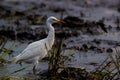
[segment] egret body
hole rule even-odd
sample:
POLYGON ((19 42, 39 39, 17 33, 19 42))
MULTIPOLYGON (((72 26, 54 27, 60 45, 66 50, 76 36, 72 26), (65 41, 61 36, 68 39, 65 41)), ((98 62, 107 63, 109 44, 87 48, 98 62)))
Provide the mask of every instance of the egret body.
POLYGON ((47 27, 49 31, 48 34, 49 35, 45 38, 41 40, 37 41, 34 42, 28 45, 20 54, 13 58, 11 62, 14 63, 20 62, 28 59, 35 58, 35 60, 33 70, 36 70, 37 68, 37 64, 38 66, 39 60, 40 60, 46 56, 48 52, 52 47, 54 43, 55 33, 54 26, 53 28, 52 23, 56 22, 60 22, 61 21, 54 17, 49 17, 46 22, 47 27))

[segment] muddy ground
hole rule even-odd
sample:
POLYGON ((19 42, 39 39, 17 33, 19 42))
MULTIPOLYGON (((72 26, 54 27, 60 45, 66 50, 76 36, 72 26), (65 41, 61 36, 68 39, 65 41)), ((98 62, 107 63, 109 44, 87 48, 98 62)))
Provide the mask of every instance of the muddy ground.
MULTIPOLYGON (((9 46, 17 40, 13 49, 12 54, 14 56, 18 54, 30 43, 35 41, 46 37, 47 35, 47 29, 45 23, 46 19, 50 16, 54 16, 63 20, 67 23, 63 24, 53 24, 55 28, 56 39, 55 40, 56 42, 62 39, 64 39, 64 47, 66 47, 66 49, 64 55, 66 55, 72 50, 70 49, 74 49, 74 53, 70 56, 70 60, 65 61, 65 66, 70 67, 80 68, 84 68, 88 71, 91 71, 98 67, 108 56, 110 52, 114 56, 116 53, 116 48, 119 52, 120 40, 119 36, 120 34, 120 6, 120 1, 118 0, 103 0, 105 1, 99 0, 47 0, 29 0, 31 1, 25 0, 3 0, 1 1, 0 2, 0 31, 1 41, 4 40, 8 39, 7 44, 6 43, 5 48, 9 48, 9 46)), ((14 65, 10 65, 6 67, 2 67, 0 72, 1 73, 5 71, 7 70, 2 70, 3 69, 7 69, 8 72, 15 71, 13 70, 21 67, 15 63, 14 65)), ((42 62, 40 62, 39 67, 39 71, 43 72, 47 69, 48 65, 48 61, 42 62)), ((31 67, 28 67, 30 68, 22 72, 14 74, 15 75, 26 75, 31 74, 31 67)), ((7 56, 8 61, 11 57, 7 56)), ((57 46, 55 42, 54 47, 57 46)), ((4 75, 0 75, 0 77, 2 76, 4 75)), ((26 62, 25 65, 27 65, 26 62)))

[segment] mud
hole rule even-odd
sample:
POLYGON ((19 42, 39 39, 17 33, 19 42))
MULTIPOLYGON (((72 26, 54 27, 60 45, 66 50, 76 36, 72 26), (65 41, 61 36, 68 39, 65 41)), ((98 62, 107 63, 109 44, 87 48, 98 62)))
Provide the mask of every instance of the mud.
MULTIPOLYGON (((50 16, 54 16, 61 19, 65 21, 65 23, 63 24, 53 24, 55 28, 56 41, 62 39, 64 39, 64 47, 66 47, 65 54, 65 55, 68 54, 71 49, 74 49, 74 52, 72 56, 70 56, 70 60, 69 60, 65 62, 65 66, 70 67, 79 68, 84 67, 87 71, 91 71, 98 67, 104 60, 108 57, 109 53, 112 53, 114 57, 116 53, 116 48, 119 52, 120 40, 119 36, 120 34, 120 8, 119 10, 120 1, 118 0, 112 1, 114 0, 103 0, 105 1, 97 0, 89 0, 91 1, 83 0, 53 0, 49 1, 49 0, 44 1, 32 0, 29 1, 25 0, 2 0, 4 1, 0 1, 0 35, 1 39, 9 39, 6 44, 4 48, 6 49, 9 48, 9 45, 16 40, 18 40, 17 41, 13 50, 11 53, 14 55, 16 55, 22 51, 28 44, 37 40, 45 38, 47 35, 47 29, 45 23, 46 19, 50 16)), ((41 72, 47 69, 48 65, 47 66, 48 62, 40 62, 39 67, 39 69, 41 72)), ((19 75, 26 74, 26 75, 31 74, 31 66, 30 69, 26 70, 22 73, 23 72, 19 73, 19 75)), ((10 67, 3 67, 1 68, 6 69, 9 71, 14 70, 10 67)), ((15 65, 11 65, 15 69, 20 67, 18 65, 14 64, 15 65)), ((10 59, 12 57, 7 56, 7 59, 10 59)), ((54 47, 57 45, 55 42, 54 47)), ((4 72, 4 69, 3 71, 0 72, 4 72)))

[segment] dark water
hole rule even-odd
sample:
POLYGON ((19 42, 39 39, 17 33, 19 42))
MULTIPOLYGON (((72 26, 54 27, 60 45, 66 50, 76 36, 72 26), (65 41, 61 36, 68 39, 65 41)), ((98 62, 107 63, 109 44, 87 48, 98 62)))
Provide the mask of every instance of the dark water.
MULTIPOLYGON (((108 48, 113 49, 113 56, 117 53, 116 52, 114 49, 116 47, 119 51, 119 45, 116 45, 120 43, 120 36, 119 38, 120 32, 115 29, 117 26, 116 22, 115 24, 116 18, 116 17, 120 18, 120 15, 118 9, 117 11, 118 5, 117 7, 119 0, 117 0, 112 3, 113 1, 111 0, 106 0, 102 2, 103 1, 96 2, 99 0, 94 0, 90 2, 88 1, 86 6, 84 2, 87 0, 74 0, 76 1, 70 0, 63 1, 65 0, 55 0, 49 1, 49 0, 37 2, 35 1, 29 2, 15 1, 11 2, 12 0, 9 2, 3 2, 4 8, 5 8, 13 10, 13 12, 16 10, 21 11, 28 10, 28 11, 25 12, 26 17, 28 15, 32 15, 36 14, 46 16, 55 16, 58 18, 62 17, 61 16, 61 11, 60 13, 58 9, 64 9, 65 11, 63 14, 63 18, 69 15, 75 16, 81 18, 85 20, 92 21, 98 21, 102 19, 103 18, 105 18, 105 24, 108 30, 108 26, 111 25, 112 27, 112 29, 108 31, 108 33, 101 32, 99 35, 88 35, 83 33, 80 35, 76 37, 71 37, 66 39, 64 42, 67 46, 68 48, 76 46, 80 49, 82 48, 84 44, 88 46, 89 48, 92 46, 97 48, 93 50, 90 50, 90 49, 86 51, 76 50, 73 52, 73 56, 69 57, 71 58, 71 61, 67 61, 65 62, 65 66, 77 67, 78 68, 84 67, 89 71, 93 70, 98 66, 90 65, 90 63, 95 63, 99 65, 100 64, 107 58, 109 54, 107 52, 108 48), (100 44, 96 44, 94 40, 96 40, 100 41, 100 44), (106 3, 104 2, 108 1, 106 6, 102 3, 106 3), (33 10, 31 10, 30 11, 31 7, 33 7, 33 10), (99 50, 99 49, 103 51, 102 52, 100 51, 99 50), (50 4, 52 3, 53 5, 50 4)), ((24 63, 23 67, 18 64, 7 64, 4 66, 0 66, 0 77, 8 75, 23 75, 28 73, 32 71, 32 69, 33 63, 29 64, 24 63), (14 74, 10 74, 13 73, 15 71, 25 67, 29 67, 24 70, 14 74)), ((30 41, 32 40, 26 40, 22 42, 24 43, 19 42, 19 41, 15 43, 15 45, 13 49, 14 53, 13 51, 14 56, 18 54, 27 46, 29 42, 32 42, 36 40, 30 41)), ((7 16, 7 19, 2 16, 2 17, 0 20, 0 26, 4 26, 9 27, 14 26, 14 28, 19 27, 15 24, 14 23, 14 18, 10 19, 8 18, 9 17, 12 16, 4 15, 7 16)), ((26 18, 22 17, 22 20, 20 20, 20 27, 22 27, 25 25, 33 28, 40 26, 45 27, 45 23, 37 24, 36 23, 32 24, 28 22, 27 22, 26 18)), ((39 66, 39 70, 42 71, 48 68, 48 63, 46 62, 40 62, 39 66)), ((8 42, 5 47, 8 48, 9 48, 9 46, 13 44, 14 41, 10 40, 8 42)), ((66 55, 72 50, 68 49, 65 51, 65 55, 66 55)), ((12 58, 12 57, 7 56, 6 59, 8 60, 12 58)), ((43 31, 43 29, 39 29, 42 31, 43 31)), ((5 0, 8 1, 10 0, 5 0)), ((119 25, 120 27, 120 24, 118 24, 119 25)))

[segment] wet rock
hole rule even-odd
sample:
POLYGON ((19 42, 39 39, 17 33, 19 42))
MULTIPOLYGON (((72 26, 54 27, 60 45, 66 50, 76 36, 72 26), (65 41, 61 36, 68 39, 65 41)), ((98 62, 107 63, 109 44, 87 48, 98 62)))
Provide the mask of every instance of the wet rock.
POLYGON ((80 19, 77 17, 71 16, 69 16, 63 19, 65 23, 66 24, 64 24, 61 26, 67 27, 78 30, 82 30, 80 31, 85 34, 90 33, 88 34, 95 35, 100 33, 103 32, 98 29, 102 28, 100 29, 103 30, 105 32, 107 32, 107 30, 104 23, 104 18, 101 20, 97 22, 93 21, 87 21, 89 20, 86 21, 82 19, 80 19))
POLYGON ((51 10, 55 12, 56 13, 63 12, 67 11, 63 8, 55 7, 57 8, 53 7, 55 8, 49 9, 51 10))
POLYGON ((92 63, 89 63, 89 65, 98 66, 99 64, 94 62, 90 62, 92 63))
POLYGON ((7 30, 1 30, 0 32, 0 36, 4 36, 12 39, 15 39, 15 32, 10 30, 8 31, 9 30, 5 31, 7 30))
POLYGON ((56 37, 61 38, 65 38, 65 39, 72 36, 72 34, 70 33, 65 32, 67 31, 59 31, 61 32, 57 32, 55 33, 56 37))
POLYGON ((99 26, 100 26, 103 31, 107 33, 107 29, 105 27, 105 23, 104 25, 105 19, 106 18, 102 18, 102 19, 95 23, 99 26))
POLYGON ((94 51, 94 50, 98 48, 95 46, 90 46, 89 49, 94 51))
POLYGON ((111 48, 109 48, 105 51, 108 53, 112 53, 113 51, 113 49, 111 48))
POLYGON ((83 44, 82 46, 84 49, 88 49, 88 48, 87 44, 83 44))
POLYGON ((84 22, 84 20, 82 19, 77 18, 79 17, 69 16, 63 19, 66 23, 66 24, 62 26, 68 26, 69 28, 73 28, 80 27, 84 22))
POLYGON ((66 47, 67 46, 64 42, 63 45, 63 47, 66 47))
POLYGON ((88 45, 87 44, 83 44, 80 49, 80 51, 84 51, 87 52, 88 50, 88 45))
POLYGON ((47 17, 48 16, 40 15, 35 14, 37 15, 27 15, 27 19, 30 24, 35 25, 39 25, 44 24, 47 17))
POLYGON ((0 67, 1 65, 4 66, 4 63, 7 63, 7 61, 1 57, 0 58, 0 67))
POLYGON ((16 11, 12 12, 15 14, 12 15, 20 16, 24 16, 26 14, 24 12, 16 11))
POLYGON ((17 33, 17 37, 22 40, 28 39, 29 40, 35 40, 36 38, 36 36, 30 33, 26 32, 19 32, 21 33, 17 33), (24 36, 23 37, 23 35, 24 35, 24 36))
POLYGON ((105 51, 103 49, 99 48, 98 47, 96 51, 98 52, 96 53, 103 53, 105 51))
POLYGON ((45 3, 41 2, 39 7, 42 8, 46 7, 47 5, 45 3))
POLYGON ((76 68, 69 67, 65 69, 60 72, 59 74, 62 80, 63 79, 72 79, 79 80, 77 79, 82 80, 86 79, 85 76, 87 73, 84 69, 76 68))
POLYGON ((69 75, 67 71, 63 70, 61 73, 61 76, 66 77, 70 76, 69 75))
POLYGON ((100 45, 101 41, 100 41, 96 39, 95 39, 91 42, 97 43, 95 44, 100 45))
POLYGON ((120 11, 120 7, 116 10, 118 10, 119 13, 120 11))

